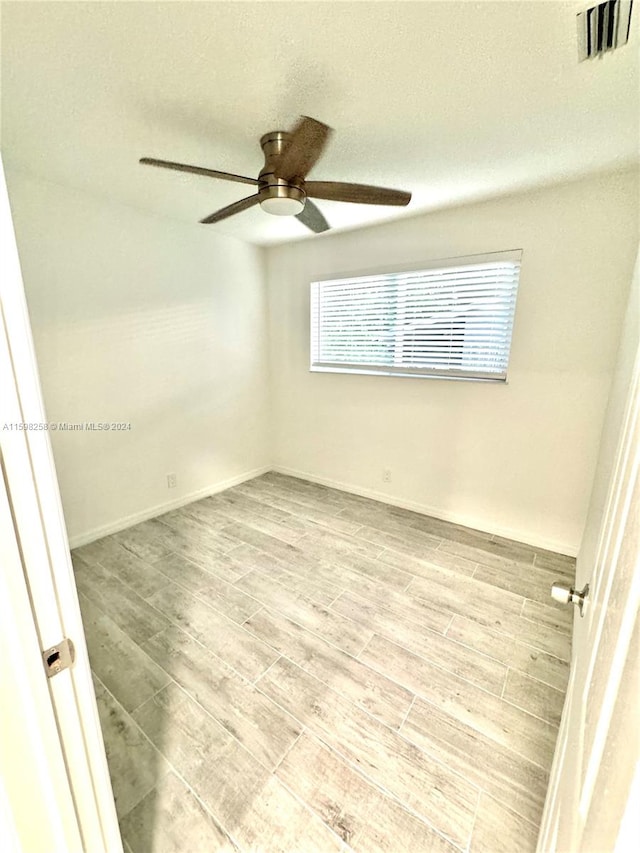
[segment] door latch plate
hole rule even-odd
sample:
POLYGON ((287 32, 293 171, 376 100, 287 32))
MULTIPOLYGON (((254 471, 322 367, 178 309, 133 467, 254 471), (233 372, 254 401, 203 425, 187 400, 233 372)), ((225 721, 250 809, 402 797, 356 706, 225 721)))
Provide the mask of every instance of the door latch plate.
POLYGON ((75 658, 75 650, 72 641, 65 637, 60 643, 46 650, 42 653, 47 677, 50 678, 56 675, 60 672, 71 667, 75 658))

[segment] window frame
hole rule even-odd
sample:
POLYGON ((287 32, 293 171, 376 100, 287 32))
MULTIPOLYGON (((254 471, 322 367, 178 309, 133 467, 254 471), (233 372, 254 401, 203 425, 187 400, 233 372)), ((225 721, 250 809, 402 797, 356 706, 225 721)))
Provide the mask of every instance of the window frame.
MULTIPOLYGON (((519 292, 523 249, 509 249, 471 255, 449 257, 384 268, 376 268, 346 273, 336 273, 314 277, 309 286, 309 353, 310 359, 309 372, 316 373, 349 374, 375 376, 409 378, 442 379, 452 381, 488 382, 494 384, 508 385, 508 373, 510 366, 513 337, 516 323, 517 303, 519 292), (325 282, 353 280, 360 278, 392 276, 451 267, 497 262, 514 262, 519 265, 513 312, 507 351, 507 363, 504 375, 489 376, 485 372, 432 368, 414 368, 398 365, 386 365, 378 367, 338 362, 326 362, 314 361, 314 287, 325 282)), ((316 336, 320 332, 316 329, 316 336)))

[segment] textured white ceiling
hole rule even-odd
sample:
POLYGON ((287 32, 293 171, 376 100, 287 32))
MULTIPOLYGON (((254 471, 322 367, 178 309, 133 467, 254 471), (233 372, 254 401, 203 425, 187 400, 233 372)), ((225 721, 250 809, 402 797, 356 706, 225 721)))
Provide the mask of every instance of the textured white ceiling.
POLYGON ((251 187, 139 166, 139 156, 151 156, 256 176, 263 162, 258 140, 265 131, 291 127, 300 113, 316 117, 336 129, 329 148, 312 173, 312 178, 372 183, 411 190, 415 197, 407 210, 318 202, 334 227, 352 227, 633 162, 638 159, 638 9, 635 13, 630 44, 603 59, 577 63, 575 14, 584 4, 557 2, 298 2, 6 2, 2 4, 2 145, 6 160, 39 175, 165 216, 262 244, 304 237, 309 233, 295 219, 274 217, 255 208, 214 226, 197 225, 197 219, 252 192, 251 187))

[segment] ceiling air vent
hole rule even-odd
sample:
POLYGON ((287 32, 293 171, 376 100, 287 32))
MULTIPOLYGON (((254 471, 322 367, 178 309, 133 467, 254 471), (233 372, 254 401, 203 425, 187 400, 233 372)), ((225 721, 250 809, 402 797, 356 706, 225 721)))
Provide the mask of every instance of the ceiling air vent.
POLYGON ((579 61, 598 56, 622 46, 628 42, 632 4, 632 0, 608 0, 577 14, 579 61))

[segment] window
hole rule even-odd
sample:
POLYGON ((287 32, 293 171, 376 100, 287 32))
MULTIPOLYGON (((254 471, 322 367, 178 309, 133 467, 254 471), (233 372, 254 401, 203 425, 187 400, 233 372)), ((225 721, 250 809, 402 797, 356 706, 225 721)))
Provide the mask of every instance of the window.
POLYGON ((477 379, 506 380, 520 265, 521 252, 504 252, 478 257, 443 261, 420 270, 320 281, 311 283, 311 371, 318 371, 477 379))

